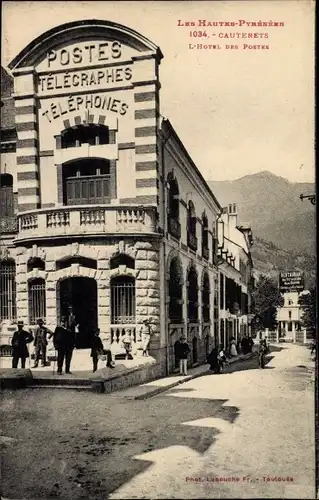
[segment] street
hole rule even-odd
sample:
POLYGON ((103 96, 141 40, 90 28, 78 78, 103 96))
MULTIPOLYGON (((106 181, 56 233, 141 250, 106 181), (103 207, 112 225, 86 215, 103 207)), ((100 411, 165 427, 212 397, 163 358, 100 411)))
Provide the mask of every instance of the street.
POLYGON ((62 500, 135 498, 315 498, 314 401, 313 365, 308 348, 296 345, 284 344, 273 346, 264 370, 258 369, 256 358, 249 361, 236 371, 219 375, 207 375, 190 381, 150 399, 138 401, 125 398, 125 391, 108 395, 55 389, 29 389, 2 393, 0 442, 2 451, 2 496, 7 499, 58 499, 62 500))

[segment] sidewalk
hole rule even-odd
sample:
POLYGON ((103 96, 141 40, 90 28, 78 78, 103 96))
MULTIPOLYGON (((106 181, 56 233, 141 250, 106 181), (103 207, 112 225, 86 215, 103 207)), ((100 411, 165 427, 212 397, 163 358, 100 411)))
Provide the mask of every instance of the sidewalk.
MULTIPOLYGON (((189 373, 187 376, 183 376, 174 374, 148 383, 135 386, 116 392, 112 393, 112 396, 117 397, 122 397, 126 399, 143 400, 150 398, 186 382, 212 373, 209 369, 209 364, 205 364, 189 369, 189 373)), ((242 355, 242 354, 228 360, 229 364, 240 363, 250 359, 255 356, 254 351, 252 354, 242 355)))

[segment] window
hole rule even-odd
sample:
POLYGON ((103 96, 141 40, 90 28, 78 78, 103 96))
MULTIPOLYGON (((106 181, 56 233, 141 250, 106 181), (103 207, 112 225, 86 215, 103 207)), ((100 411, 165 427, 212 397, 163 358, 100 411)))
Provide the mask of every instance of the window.
POLYGON ((83 144, 96 145, 102 145, 109 144, 109 128, 102 125, 96 125, 92 124, 90 125, 81 125, 66 129, 61 134, 61 147, 64 148, 79 147, 83 144))
POLYGON ((172 323, 181 323, 183 320, 183 286, 182 282, 183 276, 183 272, 181 263, 178 257, 174 257, 170 263, 169 280, 169 318, 172 323))
POLYGON ((206 215, 205 212, 202 215, 202 256, 207 260, 209 260, 209 256, 208 237, 208 220, 206 215))
POLYGON ((288 305, 293 305, 293 302, 290 298, 288 301, 288 305))
POLYGON ((13 179, 12 175, 8 174, 1 174, 0 179, 1 182, 0 187, 0 217, 12 217, 14 214, 14 207, 15 203, 14 202, 13 183, 13 179))
POLYGON ((209 277, 207 273, 205 272, 203 280, 202 293, 202 318, 203 322, 209 322, 210 320, 210 286, 209 277))
POLYGON ((5 261, 0 261, 0 305, 1 321, 6 320, 16 320, 16 266, 14 261, 9 260, 5 261))
POLYGON ((195 269, 191 267, 188 273, 188 288, 187 292, 188 294, 188 318, 190 322, 198 322, 198 290, 197 273, 195 269))
POLYGON ((133 277, 123 276, 112 278, 111 283, 111 324, 130 324, 135 323, 135 280, 133 277))
POLYGON ((292 313, 290 310, 288 313, 289 320, 291 320, 292 313))
POLYGON ((46 315, 46 300, 45 283, 44 279, 40 278, 30 281, 29 280, 28 289, 29 313, 29 318, 30 324, 35 325, 38 319, 45 319, 46 315))
POLYGON ((224 309, 224 277, 223 273, 220 273, 220 305, 220 309, 224 309))
POLYGON ((197 221, 195 209, 194 205, 192 201, 189 201, 187 215, 187 243, 190 248, 196 252, 197 248, 196 226, 197 221))
POLYGON ((168 185, 169 189, 168 190, 168 230, 171 235, 180 240, 181 233, 181 229, 179 219, 179 189, 177 181, 171 172, 168 176, 168 185))
POLYGON ((109 203, 111 195, 110 174, 110 161, 102 159, 83 159, 72 163, 63 165, 63 200, 65 205, 100 204, 109 203))

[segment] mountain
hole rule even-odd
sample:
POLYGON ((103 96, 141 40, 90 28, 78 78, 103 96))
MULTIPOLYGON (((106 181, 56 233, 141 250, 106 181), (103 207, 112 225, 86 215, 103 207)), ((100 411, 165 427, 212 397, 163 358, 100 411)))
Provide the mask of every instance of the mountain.
POLYGON ((254 236, 275 244, 277 248, 298 253, 314 255, 315 251, 315 208, 308 200, 300 201, 300 194, 315 194, 315 185, 311 183, 292 183, 267 171, 248 175, 233 181, 207 181, 210 187, 222 206, 231 203, 237 203, 238 219, 239 224, 248 224, 252 229, 254 236))

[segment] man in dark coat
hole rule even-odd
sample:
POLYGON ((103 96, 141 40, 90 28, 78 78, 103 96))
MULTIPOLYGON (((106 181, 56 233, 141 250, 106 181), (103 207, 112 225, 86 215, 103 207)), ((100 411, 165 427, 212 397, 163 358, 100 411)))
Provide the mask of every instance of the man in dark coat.
POLYGON ((220 373, 220 366, 218 360, 218 346, 217 346, 213 348, 208 357, 207 360, 210 365, 210 370, 215 372, 216 373, 220 373))
POLYGON ((98 365, 98 356, 102 354, 106 355, 107 359, 107 361, 106 366, 110 368, 115 368, 114 367, 112 363, 112 355, 111 350, 107 349, 108 350, 104 350, 102 341, 101 340, 99 334, 100 336, 100 329, 97 329, 94 334, 92 338, 91 349, 91 355, 93 363, 93 371, 94 373, 97 369, 98 365))
POLYGON ((249 347, 250 343, 246 334, 244 334, 244 338, 243 336, 241 343, 242 353, 244 354, 248 354, 249 350, 249 347))
POLYGON ((42 357, 42 366, 46 366, 46 351, 48 343, 47 336, 48 334, 50 339, 54 333, 44 326, 44 323, 42 319, 38 319, 37 323, 38 325, 34 333, 34 343, 35 349, 34 353, 35 357, 35 360, 33 368, 37 368, 39 361, 40 357, 42 357))
POLYGON ((187 365, 188 355, 190 352, 190 348, 186 340, 186 337, 181 336, 183 337, 180 338, 180 342, 177 347, 177 354, 180 361, 180 374, 183 375, 187 375, 187 365))
POLYGON ((34 336, 29 332, 23 330, 23 325, 24 325, 23 321, 18 321, 17 325, 18 329, 13 335, 11 345, 12 343, 12 368, 17 368, 18 366, 19 359, 21 359, 21 368, 25 369, 25 364, 26 360, 29 356, 28 347, 27 349, 27 344, 32 342, 34 336))
POLYGON ((71 374, 70 370, 70 366, 74 347, 75 347, 75 333, 68 327, 68 323, 67 318, 63 317, 61 321, 61 325, 57 326, 54 332, 53 337, 54 346, 58 353, 57 360, 57 373, 62 375, 62 370, 64 359, 65 361, 65 370, 66 374, 71 374))

